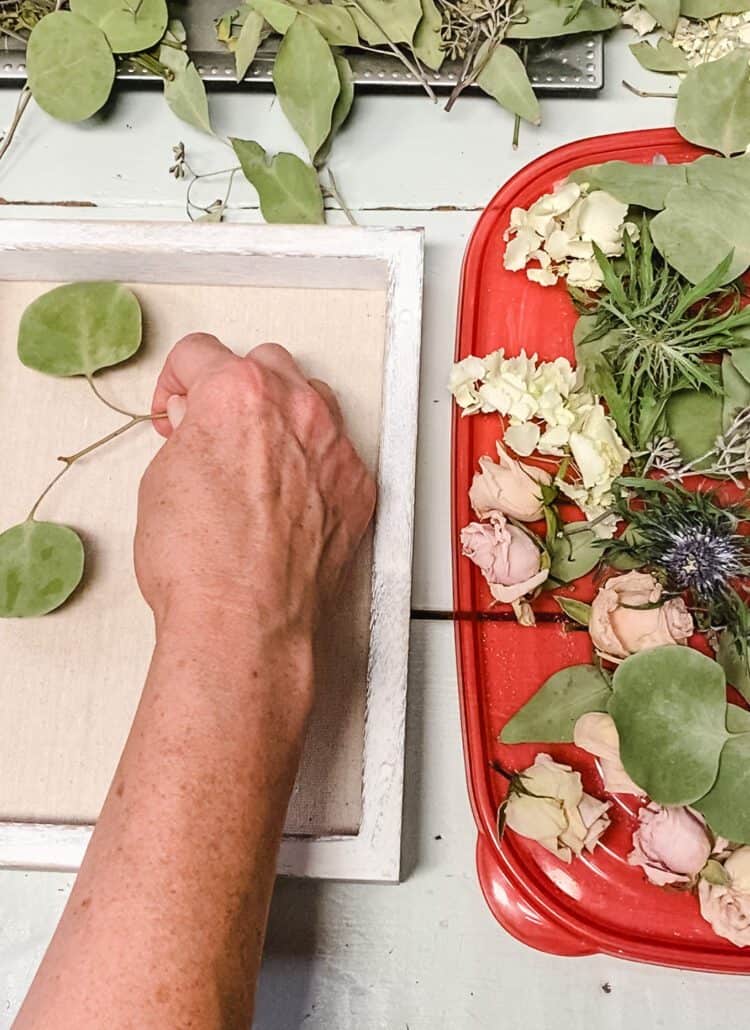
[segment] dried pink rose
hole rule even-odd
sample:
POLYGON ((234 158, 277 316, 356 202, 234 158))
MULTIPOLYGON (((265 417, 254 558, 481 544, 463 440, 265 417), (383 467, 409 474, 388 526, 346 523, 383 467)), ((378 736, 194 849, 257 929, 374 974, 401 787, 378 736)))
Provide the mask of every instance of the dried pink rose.
POLYGON ((574 743, 579 747, 597 757, 605 790, 613 794, 628 794, 644 796, 645 792, 638 787, 626 772, 620 759, 619 738, 617 729, 613 719, 609 714, 601 712, 590 712, 579 717, 574 728, 574 743))
POLYGON ((750 847, 744 846, 733 852, 726 860, 723 867, 729 882, 725 885, 713 884, 701 879, 698 890, 701 914, 710 924, 715 933, 739 947, 750 947, 750 847))
POLYGON ((641 867, 649 881, 660 886, 693 881, 703 868, 711 855, 712 845, 704 820, 699 814, 684 806, 664 807, 652 802, 639 811, 639 825, 633 836, 633 850, 628 857, 628 863, 641 867))
POLYGON ((592 604, 589 630, 595 649, 602 657, 619 660, 646 649, 664 645, 685 644, 694 631, 693 620, 682 598, 673 598, 659 604, 662 594, 662 585, 651 574, 634 571, 608 580, 598 592, 592 604))
POLYGON ((489 585, 493 598, 498 602, 511 603, 528 594, 547 579, 548 569, 541 569, 541 551, 528 534, 519 528, 508 523, 502 515, 498 514, 488 523, 471 523, 461 531, 462 553, 478 566, 489 585))
POLYGON ((536 521, 543 516, 543 508, 540 485, 551 485, 551 476, 545 471, 512 459, 498 442, 497 447, 499 463, 493 462, 487 455, 478 459, 481 471, 474 476, 469 496, 472 507, 479 518, 487 518, 499 513, 524 522, 536 521))

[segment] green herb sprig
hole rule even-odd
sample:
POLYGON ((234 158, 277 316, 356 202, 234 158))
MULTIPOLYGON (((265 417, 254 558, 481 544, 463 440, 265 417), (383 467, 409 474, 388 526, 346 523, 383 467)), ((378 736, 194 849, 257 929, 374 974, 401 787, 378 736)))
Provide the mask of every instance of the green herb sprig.
POLYGON ((694 285, 667 263, 653 246, 647 219, 643 220, 638 244, 625 233, 623 258, 614 263, 594 244, 594 251, 604 279, 602 290, 595 296, 571 287, 571 294, 580 313, 591 317, 590 328, 577 343, 578 360, 584 366, 587 385, 606 400, 621 435, 632 451, 644 451, 658 433, 668 399, 682 389, 704 389, 714 394, 721 394, 720 366, 704 360, 725 349, 750 346, 750 308, 742 308, 739 285, 720 286, 732 261, 731 253, 702 281, 694 285))

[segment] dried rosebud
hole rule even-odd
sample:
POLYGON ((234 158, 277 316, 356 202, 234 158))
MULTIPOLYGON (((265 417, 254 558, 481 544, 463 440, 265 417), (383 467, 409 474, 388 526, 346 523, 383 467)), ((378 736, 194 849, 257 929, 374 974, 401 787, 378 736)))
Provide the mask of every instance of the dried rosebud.
POLYGON ((639 825, 633 836, 633 850, 628 857, 628 863, 641 867, 651 883, 662 885, 692 882, 704 867, 712 852, 712 845, 703 818, 691 809, 682 806, 664 807, 652 802, 639 811, 639 825))
POLYGON ((475 475, 469 493, 469 498, 473 509, 479 518, 485 518, 500 514, 526 522, 536 521, 543 516, 543 503, 541 493, 541 485, 551 485, 551 476, 545 471, 512 459, 498 443, 499 464, 494 462, 486 455, 478 459, 481 471, 475 475))
POLYGON ((592 604, 589 630, 594 647, 602 657, 619 660, 646 649, 664 645, 685 644, 694 631, 693 620, 682 598, 673 598, 661 603, 662 587, 650 574, 635 571, 609 579, 598 592, 592 604))
POLYGON ((600 801, 583 792, 580 774, 569 767, 556 762, 548 754, 538 754, 533 765, 518 775, 516 784, 512 784, 504 813, 505 825, 521 835, 536 841, 567 864, 571 862, 574 855, 580 855, 584 849, 593 851, 601 836, 611 822, 606 813, 612 803, 600 801))
POLYGON ((728 940, 740 948, 750 946, 750 847, 745 846, 734 851, 726 860, 723 867, 728 879, 728 884, 715 884, 701 878, 698 889, 701 913, 704 919, 708 921, 717 935, 728 940))
POLYGON ((507 522, 502 515, 497 515, 488 523, 471 523, 461 531, 462 553, 479 567, 495 600, 505 603, 511 603, 525 596, 546 580, 548 576, 548 569, 541 569, 541 551, 528 534, 507 522))

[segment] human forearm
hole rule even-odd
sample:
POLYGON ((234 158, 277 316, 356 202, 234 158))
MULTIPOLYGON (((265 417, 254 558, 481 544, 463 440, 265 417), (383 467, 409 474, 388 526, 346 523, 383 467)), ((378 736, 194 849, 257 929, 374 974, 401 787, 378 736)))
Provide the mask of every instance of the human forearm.
POLYGON ((200 619, 176 612, 161 626, 149 676, 132 730, 73 893, 40 974, 19 1019, 18 1028, 48 1026, 53 1004, 58 1027, 185 1027, 191 1019, 200 1028, 246 1026, 260 954, 283 819, 299 758, 312 691, 310 641, 289 631, 254 626, 252 613, 207 607, 200 619))

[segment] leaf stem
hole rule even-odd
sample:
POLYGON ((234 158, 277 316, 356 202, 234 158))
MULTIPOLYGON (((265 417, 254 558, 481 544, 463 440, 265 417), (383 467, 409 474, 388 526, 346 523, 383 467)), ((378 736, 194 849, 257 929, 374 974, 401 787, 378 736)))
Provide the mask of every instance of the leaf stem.
POLYGON ((87 375, 86 379, 91 389, 98 400, 110 409, 118 413, 126 416, 130 418, 139 418, 143 419, 150 418, 150 415, 138 415, 113 403, 103 396, 95 384, 93 375, 87 375))
POLYGON ((24 86, 20 93, 16 109, 11 123, 0 145, 0 160, 5 155, 12 142, 21 119, 31 99, 32 95, 28 86, 24 86))
POLYGON ((27 517, 27 521, 33 520, 40 505, 43 500, 51 490, 76 462, 87 455, 117 438, 135 426, 145 422, 168 417, 166 413, 161 413, 154 415, 133 415, 128 422, 96 441, 71 455, 59 456, 57 460, 64 463, 64 467, 55 475, 36 500, 27 517))

